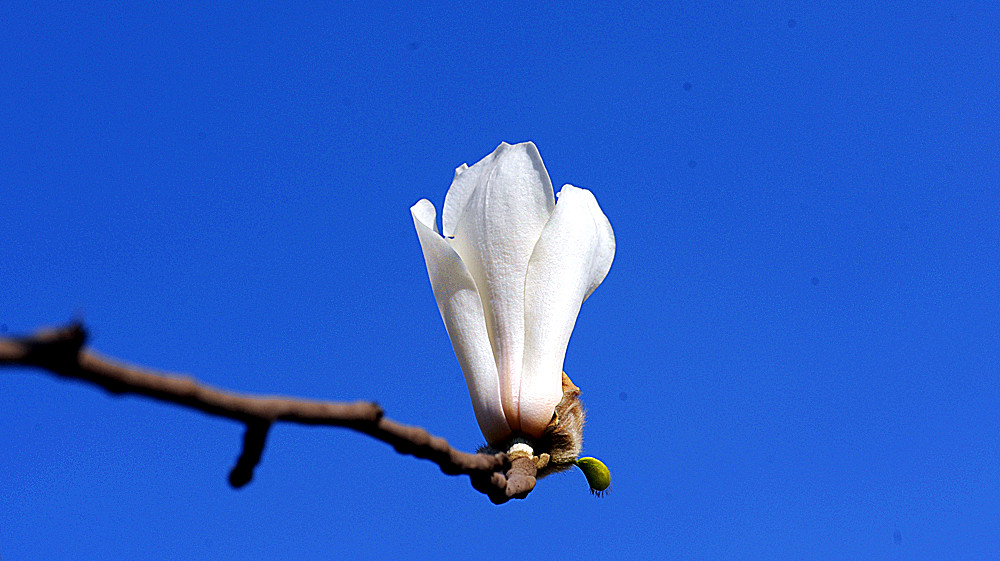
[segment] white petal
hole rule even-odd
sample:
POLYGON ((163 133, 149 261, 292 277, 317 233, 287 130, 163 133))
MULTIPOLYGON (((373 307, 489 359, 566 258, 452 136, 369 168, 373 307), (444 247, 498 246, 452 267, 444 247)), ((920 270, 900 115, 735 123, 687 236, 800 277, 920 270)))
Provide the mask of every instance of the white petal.
POLYGON ((501 401, 510 427, 515 431, 519 430, 518 407, 524 340, 524 285, 528 262, 538 238, 554 207, 554 199, 550 180, 534 144, 528 142, 511 146, 503 143, 490 155, 471 167, 458 173, 446 199, 444 214, 445 236, 454 236, 450 243, 460 256, 474 279, 484 306, 487 330, 492 344, 500 381, 501 401))
POLYGON ((510 145, 504 142, 492 153, 470 168, 464 163, 456 169, 453 181, 446 195, 442 213, 442 224, 444 235, 449 238, 454 236, 455 225, 466 207, 471 196, 484 172, 494 164, 496 154, 510 145))
POLYGON ((560 191, 558 203, 543 231, 528 264, 525 291, 526 336, 521 379, 519 410, 520 430, 532 436, 541 436, 551 419, 554 408, 562 398, 562 370, 567 345, 582 303, 604 279, 610 268, 615 253, 615 242, 612 227, 590 191, 566 185, 560 191))
POLYGON ((434 205, 424 198, 410 208, 423 252, 436 301, 467 383, 474 410, 481 429, 488 442, 495 443, 504 440, 511 432, 501 405, 497 369, 487 332, 483 309, 475 283, 459 256, 437 232, 434 205))

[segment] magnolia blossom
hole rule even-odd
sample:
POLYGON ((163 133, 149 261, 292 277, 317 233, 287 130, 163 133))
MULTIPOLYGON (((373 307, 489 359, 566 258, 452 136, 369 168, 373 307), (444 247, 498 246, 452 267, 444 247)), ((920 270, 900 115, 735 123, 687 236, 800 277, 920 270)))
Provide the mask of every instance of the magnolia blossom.
POLYGON ((424 198, 410 208, 437 303, 465 378, 481 430, 489 443, 499 444, 516 435, 540 438, 545 432, 562 397, 562 369, 568 342, 581 306, 607 275, 615 252, 613 229, 590 191, 564 184, 556 202, 551 182, 533 142, 512 145, 503 143, 491 154, 471 167, 464 164, 457 169, 443 206, 443 237, 437 229, 435 205, 424 198))

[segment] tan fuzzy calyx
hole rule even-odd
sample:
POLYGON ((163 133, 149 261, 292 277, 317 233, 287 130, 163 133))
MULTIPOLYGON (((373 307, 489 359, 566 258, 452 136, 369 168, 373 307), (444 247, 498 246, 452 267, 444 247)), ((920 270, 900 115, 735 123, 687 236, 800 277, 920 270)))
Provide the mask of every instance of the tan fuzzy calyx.
POLYGON ((582 449, 583 429, 585 422, 585 411, 580 398, 580 390, 564 372, 562 380, 563 397, 555 409, 554 415, 543 436, 537 441, 536 449, 547 451, 548 461, 543 466, 539 466, 538 477, 544 477, 552 473, 568 470, 573 467, 582 449))

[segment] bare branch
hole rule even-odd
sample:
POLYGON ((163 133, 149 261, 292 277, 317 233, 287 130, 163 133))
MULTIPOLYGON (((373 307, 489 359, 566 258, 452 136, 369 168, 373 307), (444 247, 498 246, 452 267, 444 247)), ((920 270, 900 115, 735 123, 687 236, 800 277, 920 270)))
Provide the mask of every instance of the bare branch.
POLYGON ((237 489, 249 482, 261 457, 270 427, 276 422, 345 427, 368 435, 392 445, 397 452, 429 460, 437 464, 446 475, 469 475, 474 488, 498 504, 513 498, 524 498, 535 485, 535 466, 531 461, 510 460, 506 454, 470 454, 452 449, 444 439, 431 435, 422 428, 400 424, 384 417, 382 409, 372 402, 337 403, 278 397, 260 397, 230 392, 202 384, 192 378, 168 374, 122 363, 85 349, 86 331, 79 323, 62 328, 43 330, 26 337, 0 338, 0 366, 27 366, 43 369, 63 377, 79 379, 99 386, 116 395, 135 394, 241 422, 246 426, 242 451, 229 476, 230 484, 237 489))

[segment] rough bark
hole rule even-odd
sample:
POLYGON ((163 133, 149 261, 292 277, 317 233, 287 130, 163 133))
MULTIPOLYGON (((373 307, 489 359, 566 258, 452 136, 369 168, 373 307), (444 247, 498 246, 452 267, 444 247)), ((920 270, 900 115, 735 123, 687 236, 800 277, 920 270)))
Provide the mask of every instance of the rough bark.
POLYGON ((452 449, 445 439, 431 435, 423 428, 401 424, 384 417, 382 409, 374 402, 339 403, 283 397, 265 397, 236 393, 208 386, 189 377, 174 375, 126 364, 85 349, 87 333, 81 324, 74 324, 61 328, 42 330, 30 336, 0 338, 0 366, 22 366, 38 368, 66 378, 72 378, 92 383, 116 395, 134 394, 242 422, 246 427, 240 455, 229 475, 229 482, 236 489, 251 481, 262 454, 271 425, 276 422, 345 427, 365 434, 392 445, 397 452, 429 460, 437 464, 446 475, 469 475, 473 487, 498 505, 512 498, 525 498, 534 487, 536 471, 534 463, 510 459, 506 454, 471 454, 452 449))

